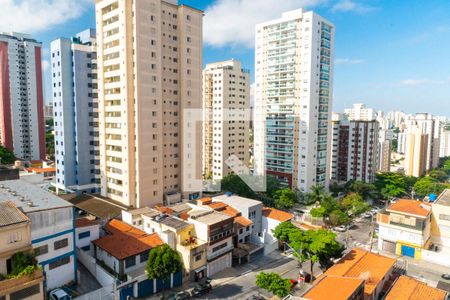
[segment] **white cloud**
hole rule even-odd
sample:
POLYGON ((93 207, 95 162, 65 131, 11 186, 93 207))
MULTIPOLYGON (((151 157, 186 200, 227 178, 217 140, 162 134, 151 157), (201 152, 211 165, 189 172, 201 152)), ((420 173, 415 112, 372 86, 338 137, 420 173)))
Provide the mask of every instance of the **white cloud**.
POLYGON ((47 71, 49 69, 50 65, 49 61, 45 60, 42 60, 42 69, 43 71, 47 71))
POLYGON ((62 24, 70 20, 78 17, 84 12, 86 8, 92 5, 92 0, 0 0, 0 31, 11 31, 27 33, 34 33, 47 30, 56 25, 62 24))
POLYGON ((332 8, 332 11, 337 12, 349 12, 366 13, 371 11, 376 10, 376 8, 372 6, 370 6, 350 0, 341 0, 334 4, 332 8))
POLYGON ((365 60, 361 59, 357 59, 343 58, 339 58, 335 60, 335 64, 338 65, 348 65, 357 64, 361 64, 365 62, 365 60))
POLYGON ((204 29, 204 41, 211 46, 220 47, 227 45, 236 46, 243 46, 249 48, 254 48, 255 25, 262 22, 281 17, 281 13, 291 10, 303 8, 308 8, 326 2, 326 0, 218 0, 206 9, 205 13, 203 31, 204 29))
POLYGON ((402 80, 400 81, 400 85, 409 86, 418 86, 432 84, 443 84, 449 81, 449 79, 445 80, 435 80, 429 79, 423 78, 425 79, 408 79, 402 80))

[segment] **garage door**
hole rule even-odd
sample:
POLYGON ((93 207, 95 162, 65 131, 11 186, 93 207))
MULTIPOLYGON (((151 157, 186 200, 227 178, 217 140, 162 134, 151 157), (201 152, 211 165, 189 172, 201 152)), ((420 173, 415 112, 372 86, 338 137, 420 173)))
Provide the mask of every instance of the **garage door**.
POLYGON ((389 241, 383 240, 382 246, 382 250, 387 252, 394 253, 395 253, 396 249, 396 244, 395 242, 391 242, 389 241))
POLYGON ((407 256, 414 258, 415 254, 415 248, 404 245, 401 246, 401 251, 402 255, 407 256))
POLYGON ((232 255, 233 254, 229 253, 213 261, 208 263, 207 268, 207 276, 209 277, 217 273, 226 268, 231 267, 232 257, 232 255))

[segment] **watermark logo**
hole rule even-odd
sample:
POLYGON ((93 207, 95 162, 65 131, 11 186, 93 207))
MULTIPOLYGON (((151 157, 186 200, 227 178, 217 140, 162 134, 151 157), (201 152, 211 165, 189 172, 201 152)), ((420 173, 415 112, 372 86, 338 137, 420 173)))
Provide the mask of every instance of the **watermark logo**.
MULTIPOLYGON (((226 141, 221 140, 220 145, 214 145, 213 141, 214 137, 222 139, 224 134, 229 134, 231 130, 236 138, 243 132, 246 137, 245 130, 248 130, 248 126, 244 126, 245 122, 249 125, 252 121, 252 110, 246 109, 231 108, 218 110, 206 109, 184 109, 182 119, 182 179, 183 191, 188 192, 196 192, 203 191, 214 192, 221 191, 221 180, 210 178, 203 178, 204 163, 212 163, 212 151, 222 151, 230 146, 237 146, 235 145, 227 145, 226 141), (210 151, 211 160, 204 161, 204 151, 210 151), (209 147, 205 147, 206 143, 211 143, 209 147), (220 134, 220 136, 213 136, 216 134, 220 134)), ((248 162, 242 161, 236 154, 232 154, 228 157, 222 157, 224 164, 230 168, 233 173, 240 177, 242 181, 248 185, 250 189, 256 192, 262 192, 266 191, 266 179, 265 174, 256 174, 248 167, 248 162)), ((250 144, 250 141, 243 141, 246 142, 250 144)))

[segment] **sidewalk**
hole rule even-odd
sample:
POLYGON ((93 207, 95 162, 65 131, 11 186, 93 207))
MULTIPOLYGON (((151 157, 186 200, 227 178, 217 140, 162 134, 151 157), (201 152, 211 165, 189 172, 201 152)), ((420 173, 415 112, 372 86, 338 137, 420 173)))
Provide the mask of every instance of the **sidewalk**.
MULTIPOLYGON (((245 264, 234 267, 227 268, 211 276, 211 284, 214 288, 223 285, 229 281, 261 268, 266 267, 264 268, 270 267, 270 265, 286 257, 281 254, 277 250, 267 255, 259 255, 251 258, 250 262, 245 264)), ((199 283, 193 282, 184 282, 182 286, 165 291, 166 296, 171 293, 179 291, 187 291, 195 287, 199 283)), ((158 293, 144 299, 153 300, 158 300, 162 298, 162 293, 158 293)))

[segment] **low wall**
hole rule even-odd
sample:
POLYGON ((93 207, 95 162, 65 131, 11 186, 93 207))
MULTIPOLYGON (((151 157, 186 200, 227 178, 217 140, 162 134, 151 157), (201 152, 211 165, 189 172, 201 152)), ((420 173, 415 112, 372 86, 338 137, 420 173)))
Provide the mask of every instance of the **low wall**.
POLYGON ((113 285, 115 279, 113 275, 112 275, 104 269, 99 265, 96 262, 95 258, 91 256, 86 252, 78 248, 76 250, 77 258, 88 270, 97 280, 102 286, 103 287, 108 287, 113 285))

